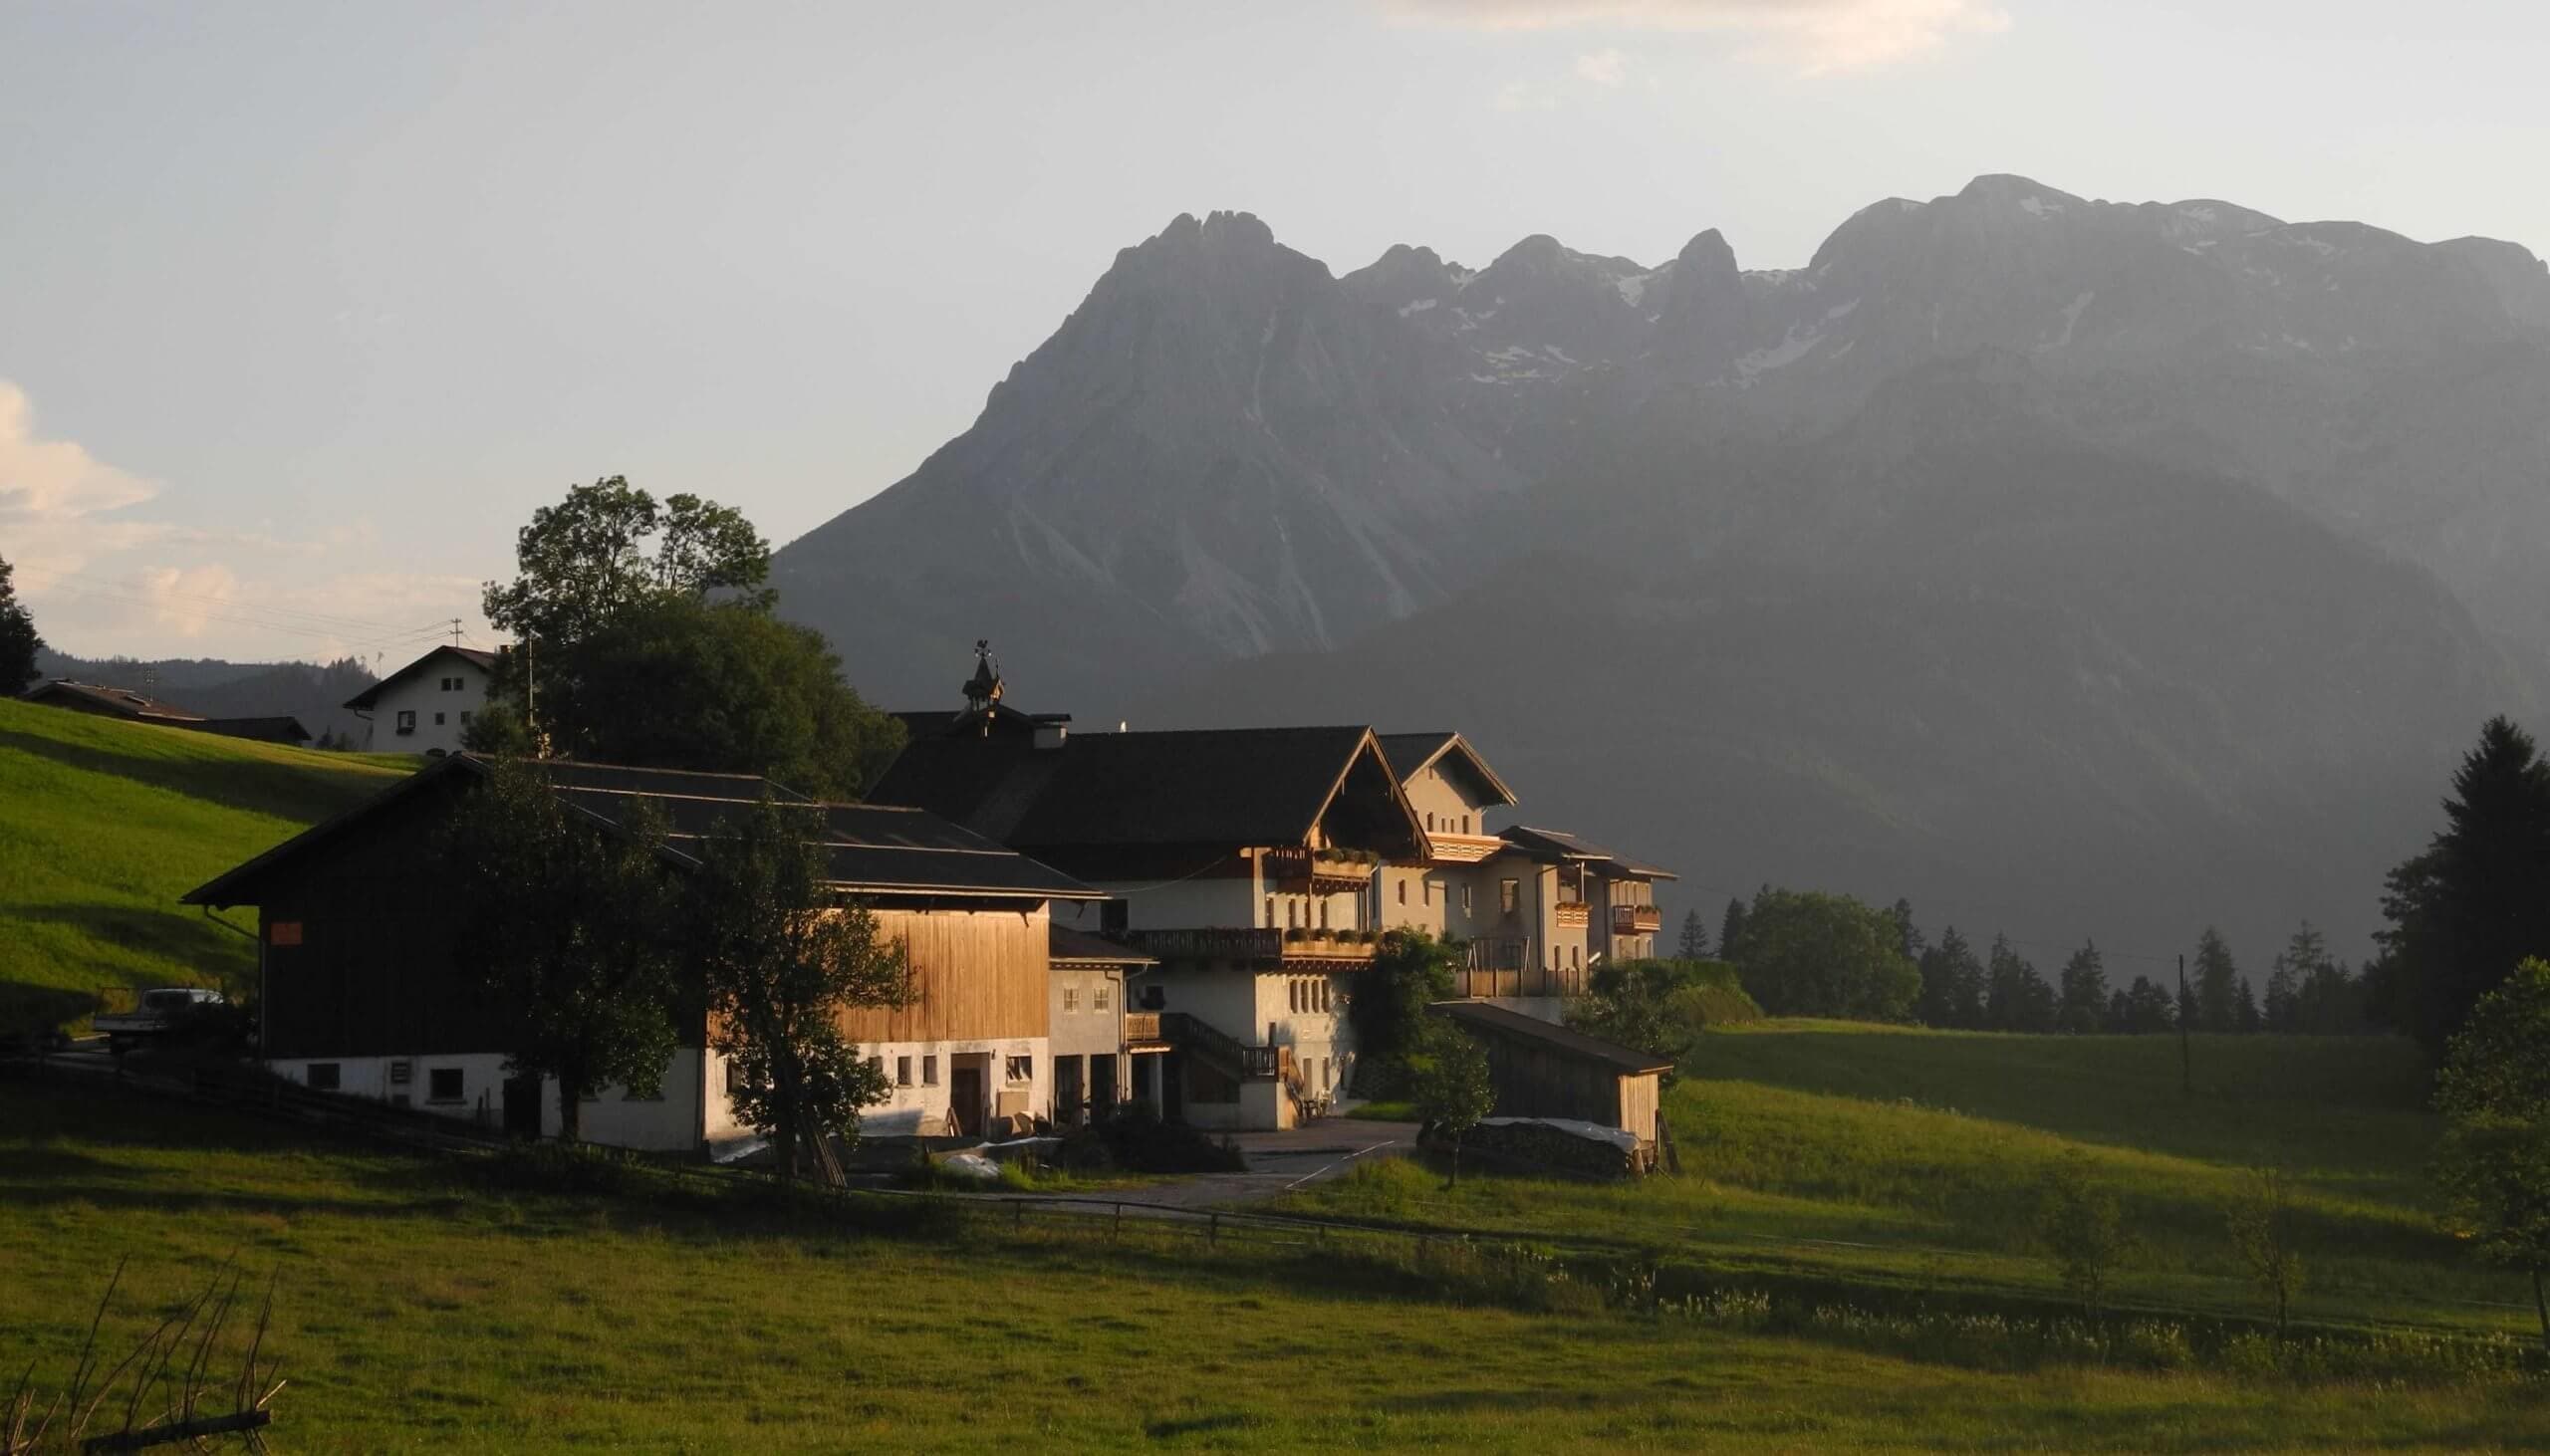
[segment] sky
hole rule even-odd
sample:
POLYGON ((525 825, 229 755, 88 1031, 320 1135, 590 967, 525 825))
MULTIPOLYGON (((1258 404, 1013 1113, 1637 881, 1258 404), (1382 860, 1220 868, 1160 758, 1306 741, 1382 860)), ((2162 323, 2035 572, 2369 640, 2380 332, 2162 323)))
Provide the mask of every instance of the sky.
POLYGON ((453 617, 480 643, 479 584, 510 573, 513 535, 536 507, 605 474, 737 505, 779 545, 896 481, 975 417, 990 386, 1059 325, 1116 256, 1185 212, 1243 208, 1340 273, 1406 241, 1478 267, 1527 234, 1656 263, 1714 225, 1748 267, 1797 267, 1849 213, 1887 196, 1932 197, 1997 171, 2112 200, 2224 198, 2289 219, 2354 218, 2428 240, 2477 233, 2550 249, 2549 124, 2537 103, 2550 7, 2436 0, 2418 6, 2277 0, 1262 0, 794 5, 361 3, 171 5, 19 0, 0 6, 0 549, 49 641, 79 655, 405 659, 453 617))

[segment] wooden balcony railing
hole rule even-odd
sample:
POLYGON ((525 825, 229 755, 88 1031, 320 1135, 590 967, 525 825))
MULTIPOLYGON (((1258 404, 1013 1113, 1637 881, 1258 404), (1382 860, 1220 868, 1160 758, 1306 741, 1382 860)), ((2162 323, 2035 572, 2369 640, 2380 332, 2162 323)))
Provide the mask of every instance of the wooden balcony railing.
POLYGON ((1586 928, 1590 922, 1590 909, 1586 903, 1579 901, 1560 901, 1554 907, 1554 924, 1560 928, 1586 928))
POLYGON ((1661 929, 1661 909, 1654 905, 1625 904, 1613 906, 1613 935, 1628 935, 1655 933, 1661 929))
POLYGON ((1123 1017, 1122 1038, 1126 1045, 1135 1045, 1162 1041, 1160 1021, 1161 1014, 1156 1012, 1126 1012, 1123 1017))
POLYGON ((1457 995, 1474 998, 1571 996, 1584 993, 1584 974, 1583 970, 1559 970, 1527 965, 1507 968, 1483 968, 1474 966, 1455 973, 1455 987, 1457 995))
POLYGON ((1164 961, 1227 961, 1253 965, 1314 964, 1369 964, 1377 950, 1377 936, 1358 931, 1253 927, 1143 928, 1125 932, 1125 938, 1134 946, 1164 961))
POLYGON ((1426 836, 1431 858, 1439 862, 1476 863, 1508 848, 1506 842, 1497 836, 1464 834, 1438 830, 1427 832, 1426 836))
POLYGON ((1381 863, 1380 855, 1369 851, 1287 848, 1268 850, 1264 857, 1265 870, 1276 882, 1295 887, 1304 887, 1313 894, 1356 893, 1368 885, 1381 863))

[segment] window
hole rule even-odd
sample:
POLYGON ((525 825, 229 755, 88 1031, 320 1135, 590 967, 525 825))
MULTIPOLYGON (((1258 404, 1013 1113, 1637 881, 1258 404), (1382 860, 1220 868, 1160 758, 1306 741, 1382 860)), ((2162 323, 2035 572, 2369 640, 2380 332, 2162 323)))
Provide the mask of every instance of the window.
POLYGON ((1435 828, 1435 817, 1433 813, 1428 812, 1425 817, 1425 828, 1428 832, 1432 832, 1435 828))
POLYGON ((1093 1010, 1099 1012, 1110 1011, 1112 1002, 1112 987, 1102 983, 1093 989, 1092 1000, 1093 1010))
POLYGON ((922 1059, 922 1082, 924 1086, 936 1086, 938 1082, 938 1058, 934 1055, 924 1055, 922 1059))
POLYGON ((1473 898, 1471 885, 1465 884, 1461 886, 1461 909, 1463 914, 1467 916, 1473 913, 1473 898))
POLYGON ((1402 879, 1397 883, 1397 903, 1403 906, 1407 903, 1407 898, 1405 893, 1406 881, 1402 879))
POLYGON ((1063 1009, 1067 1014, 1078 1013, 1078 988, 1074 986, 1066 986, 1063 990, 1063 1009))
POLYGON ((896 1057, 895 1084, 900 1087, 908 1087, 912 1085, 912 1060, 908 1055, 896 1057))
POLYGON ((1319 1062, 1321 1084, 1324 1089, 1333 1089, 1335 1085, 1332 1067, 1331 1059, 1324 1057, 1319 1062))
POLYGON ((1500 906, 1502 913, 1509 915, 1516 913, 1519 906, 1519 880, 1514 878, 1500 879, 1500 906))
POLYGON ((389 1081, 392 1086, 408 1086, 412 1079, 412 1062, 400 1060, 389 1063, 389 1081))
POLYGON ((458 1068, 433 1068, 428 1071, 428 1101, 436 1103, 456 1103, 464 1098, 464 1071, 458 1068))
POLYGON ((1299 981, 1287 981, 1288 993, 1291 1011, 1297 1014, 1302 1011, 1301 997, 1302 985, 1299 981))
POLYGON ((399 710, 395 716, 394 733, 401 735, 413 735, 416 725, 416 713, 412 710, 399 710))
POLYGON ((1032 1084, 1034 1078, 1034 1060, 1032 1056, 1009 1056, 1006 1060, 1006 1081, 1012 1085, 1032 1084))
POLYGON ((327 1092, 339 1091, 341 1084, 341 1065, 336 1063, 314 1063, 309 1065, 306 1075, 306 1084, 311 1090, 327 1092))
POLYGON ((1322 929, 1330 928, 1330 899, 1324 896, 1318 900, 1318 926, 1322 929))
POLYGON ((1334 982, 1323 980, 1319 985, 1319 1009, 1323 1012, 1329 1012, 1333 1010, 1333 999, 1332 994, 1334 987, 1334 982))
POLYGON ((435 726, 445 726, 446 716, 443 712, 436 712, 433 716, 433 722, 435 726))
POLYGON ((1472 832, 1470 816, 1465 814, 1460 818, 1460 832, 1466 835, 1472 832))
POLYGON ((1424 903, 1429 906, 1433 904, 1434 900, 1435 884, 1430 879, 1423 882, 1422 889, 1422 898, 1424 903))
POLYGON ((867 1060, 867 1064, 870 1070, 876 1073, 882 1081, 885 1075, 885 1058, 881 1055, 872 1055, 867 1060))
POLYGON ((1265 897, 1265 925, 1270 928, 1274 927, 1276 920, 1276 897, 1271 894, 1265 897))
POLYGON ((1300 928, 1300 902, 1295 899, 1288 898, 1286 902, 1286 916, 1287 928, 1300 928))
POLYGON ((459 722, 464 726, 470 725, 473 719, 473 713, 469 710, 462 710, 459 714, 459 722))

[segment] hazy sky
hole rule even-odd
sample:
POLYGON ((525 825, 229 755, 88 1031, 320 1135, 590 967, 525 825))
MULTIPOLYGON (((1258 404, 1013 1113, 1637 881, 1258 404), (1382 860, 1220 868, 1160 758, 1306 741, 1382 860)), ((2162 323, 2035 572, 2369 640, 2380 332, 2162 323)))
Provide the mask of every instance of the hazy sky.
POLYGON ((479 581, 509 571, 512 534, 533 507, 604 473, 736 503, 781 543, 897 479, 974 416, 989 385, 1056 327, 1115 255, 1183 211, 1241 207, 1340 272, 1407 240, 1476 267, 1527 233, 1656 262, 1717 225, 1747 266, 1796 266, 1842 217, 1879 197, 1950 193, 1976 172, 2015 171, 2091 197, 2231 199, 2288 218, 2353 217, 2427 239, 2474 233, 2550 245, 2550 132, 2538 101, 2550 12, 2501 0, 2367 4, 2266 0, 1391 0, 875 5, 81 4, 0 2, 0 545, 49 639, 71 652, 252 656, 406 652, 423 625, 474 611, 479 581))

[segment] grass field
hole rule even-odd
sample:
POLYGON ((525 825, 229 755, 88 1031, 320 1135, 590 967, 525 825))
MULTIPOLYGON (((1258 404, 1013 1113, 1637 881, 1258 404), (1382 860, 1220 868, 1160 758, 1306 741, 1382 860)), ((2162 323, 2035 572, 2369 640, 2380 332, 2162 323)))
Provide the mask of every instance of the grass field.
POLYGON ((343 1451, 980 1449, 995 1442, 1049 1449, 1944 1449, 2178 1450, 2515 1448, 2550 1440, 2550 1413, 2525 1384, 2405 1391, 2345 1383, 2286 1386, 2084 1368, 2009 1375, 1620 1314, 1530 1315, 1356 1288, 1321 1254, 1135 1229, 1113 1243, 1100 1228, 981 1233, 968 1240, 853 1232, 797 1216, 497 1190, 440 1165, 179 1106, 0 1086, 0 1355, 58 1381, 117 1259, 131 1263, 109 1329, 131 1336, 233 1254, 253 1277, 278 1272, 279 1450, 343 1451))
POLYGON ((175 899, 220 871, 383 788, 416 765, 410 756, 318 753, 0 700, 0 1028, 76 1021, 97 1008, 102 992, 159 984, 215 984, 253 970, 255 946, 175 899))
POLYGON ((2255 1313, 2261 1307, 2222 1228, 2247 1167, 2281 1165, 2298 1181, 2307 1281, 2296 1317, 2339 1324, 2391 1322, 2531 1335, 2538 1329, 2523 1282, 2479 1263, 2436 1229, 2424 1166, 2439 1124, 2422 1106, 2423 1077, 2415 1050, 2402 1041, 2200 1037, 2193 1041, 2194 1095, 2180 1092, 2179 1045, 2171 1038, 2035 1038, 1773 1021, 1710 1035, 1666 1101, 1686 1176, 1623 1188, 1479 1176, 1446 1193, 1439 1175, 1387 1165, 1294 1196, 1303 1211, 1489 1229, 1563 1232, 1647 1244, 1715 1268, 1784 1271, 1904 1285, 2054 1293, 2056 1280, 2029 1247, 2039 1188, 2047 1172, 2076 1148, 2117 1193, 2141 1242, 2121 1276, 2117 1301, 2216 1313, 2255 1313))

